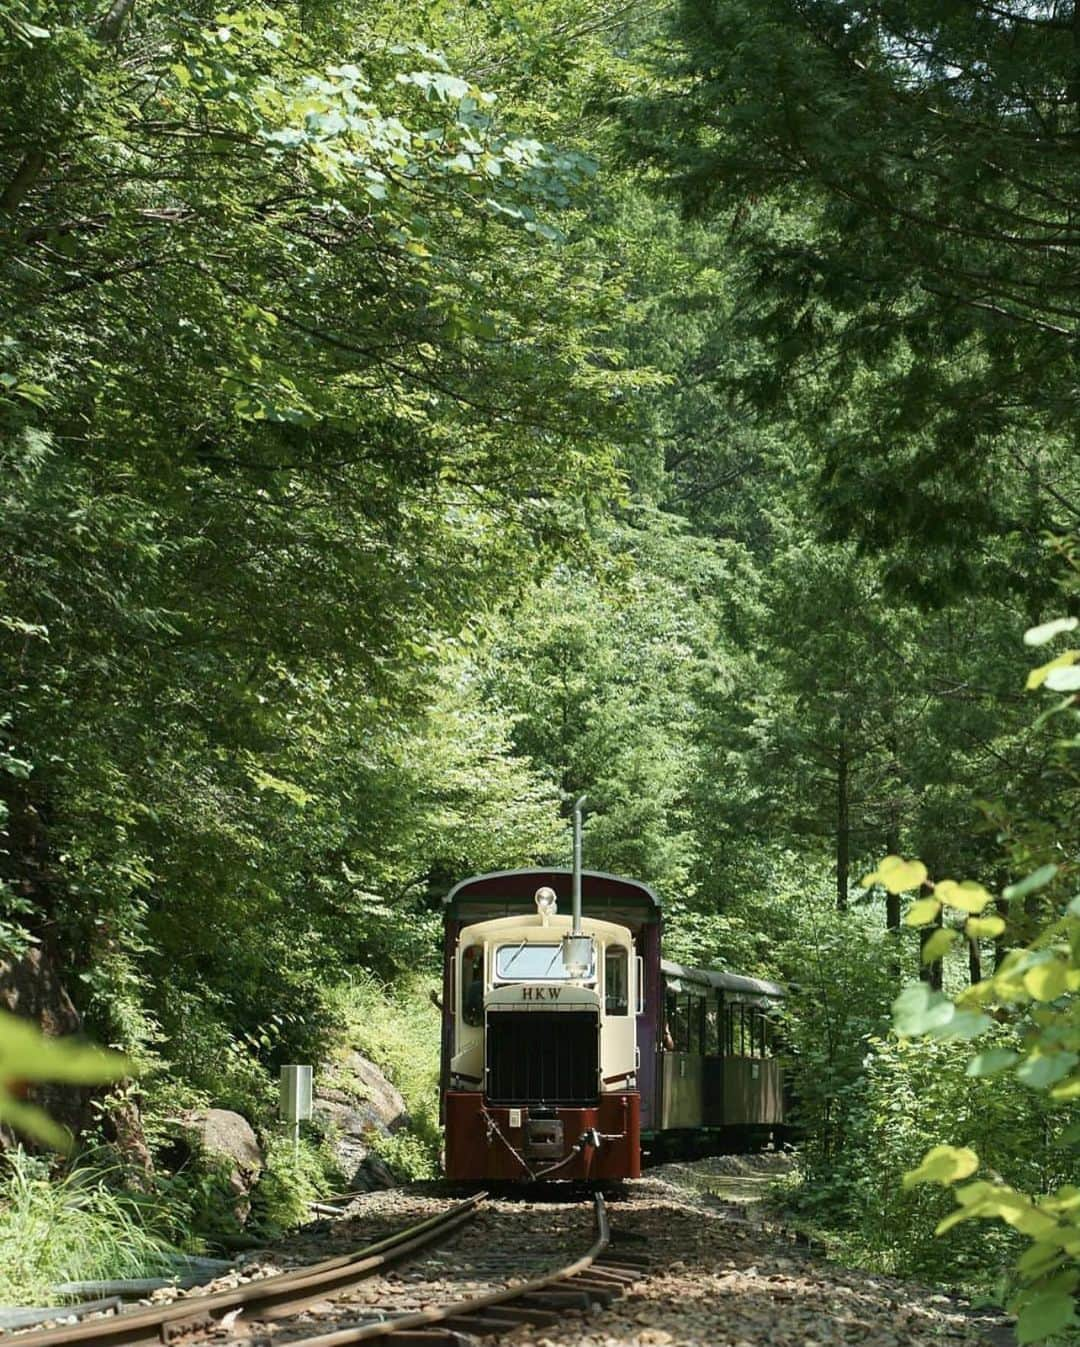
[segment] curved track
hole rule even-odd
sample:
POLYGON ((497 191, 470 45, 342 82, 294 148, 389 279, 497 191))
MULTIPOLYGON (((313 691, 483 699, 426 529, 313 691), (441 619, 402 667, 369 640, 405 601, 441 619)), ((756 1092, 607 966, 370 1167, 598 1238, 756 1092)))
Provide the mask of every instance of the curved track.
POLYGON ((211 1331, 231 1311, 242 1310, 246 1319, 263 1320, 275 1319, 298 1313, 311 1303, 339 1295, 386 1266, 445 1238, 449 1233, 473 1217, 486 1194, 480 1192, 447 1210, 356 1251, 228 1290, 189 1297, 160 1306, 144 1307, 60 1328, 19 1334, 20 1347, 132 1347, 138 1344, 168 1344, 177 1339, 211 1331))
MULTIPOLYGON (((314 1304, 345 1294, 371 1275, 441 1240, 474 1216, 487 1193, 481 1193, 361 1250, 225 1291, 193 1296, 162 1306, 147 1307, 51 1330, 18 1334, 19 1347, 132 1347, 191 1342, 215 1333, 218 1343, 237 1313, 243 1312, 245 1325, 295 1316, 314 1304)), ((640 1278, 651 1260, 645 1255, 610 1251, 610 1231, 604 1198, 595 1194, 595 1240, 585 1252, 555 1270, 505 1288, 402 1312, 378 1312, 378 1317, 317 1334, 290 1324, 285 1347, 348 1347, 352 1344, 383 1339, 392 1347, 461 1347, 479 1336, 505 1332, 524 1324, 543 1326, 560 1322, 566 1313, 609 1304, 640 1278)))
POLYGON ((474 1337, 505 1332, 525 1324, 546 1325, 560 1321, 568 1310, 588 1310, 594 1305, 606 1306, 639 1278, 651 1260, 642 1255, 609 1253, 610 1231, 603 1195, 595 1194, 595 1241, 584 1254, 553 1272, 501 1290, 324 1333, 293 1340, 289 1347, 348 1347, 355 1343, 384 1339, 392 1347, 459 1347, 474 1337))

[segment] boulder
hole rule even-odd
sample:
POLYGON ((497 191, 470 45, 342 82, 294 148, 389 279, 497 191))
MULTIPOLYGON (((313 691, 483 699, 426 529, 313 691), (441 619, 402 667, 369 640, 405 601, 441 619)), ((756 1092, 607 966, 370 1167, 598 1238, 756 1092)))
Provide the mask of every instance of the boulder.
POLYGON ((351 1052, 334 1072, 334 1085, 316 1084, 314 1104, 315 1117, 324 1127, 350 1191, 366 1191, 395 1185, 395 1181, 388 1168, 371 1150, 374 1137, 390 1135, 409 1124, 404 1098, 377 1066, 357 1052, 351 1052))
POLYGON ((373 1191, 390 1188, 397 1186, 397 1180, 387 1165, 376 1155, 368 1155, 361 1163, 353 1178, 353 1191, 373 1191))
POLYGON ((242 1115, 225 1109, 208 1108, 186 1111, 177 1119, 182 1142, 189 1151, 198 1153, 224 1171, 229 1190, 235 1197, 234 1211, 242 1224, 250 1212, 249 1194, 262 1171, 264 1163, 263 1155, 252 1127, 242 1115))

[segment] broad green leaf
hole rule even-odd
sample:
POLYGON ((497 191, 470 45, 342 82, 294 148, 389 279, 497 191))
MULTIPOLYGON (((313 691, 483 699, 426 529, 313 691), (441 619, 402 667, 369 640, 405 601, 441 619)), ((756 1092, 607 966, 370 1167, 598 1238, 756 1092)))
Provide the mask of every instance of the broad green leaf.
POLYGON ((894 1029, 900 1036, 911 1037, 923 1035, 938 1039, 971 1039, 985 1031, 992 1023, 988 1016, 980 1013, 958 1009, 951 999, 922 982, 909 984, 894 1001, 892 1008, 894 1029))
POLYGON ((945 904, 971 914, 979 914, 992 900, 992 895, 981 885, 973 881, 964 881, 960 883, 950 880, 942 880, 935 885, 935 896, 945 904))
POLYGON ((14 1096, 6 1083, 47 1081, 68 1084, 99 1084, 118 1079, 131 1071, 130 1063, 122 1055, 69 1039, 47 1037, 28 1021, 0 1011, 0 1120, 33 1138, 62 1151, 69 1149, 72 1137, 43 1110, 14 1096))
POLYGON ((934 991, 925 983, 919 982, 906 986, 894 1001, 892 1008, 894 1029, 899 1035, 907 1037, 919 1036, 934 1028, 946 1025, 955 1013, 955 1007, 950 999, 940 992, 934 991))
POLYGON ((941 904, 935 897, 916 900, 909 909, 904 918, 905 925, 915 927, 927 925, 936 919, 941 910, 941 904))
POLYGON ((1011 1049, 997 1048, 991 1048, 975 1055, 968 1063, 966 1070, 967 1075, 973 1077, 982 1077, 994 1075, 1010 1066, 1019 1060, 1019 1053, 1011 1049))
POLYGON ((971 917, 965 924, 965 932, 971 939, 990 938, 995 938, 1003 933, 1007 927, 1005 921, 998 914, 986 917, 971 917))
POLYGON ((897 855, 887 855, 871 875, 864 877, 863 884, 868 887, 873 883, 880 883, 890 892, 895 894, 920 887, 927 880, 927 869, 919 860, 907 861, 897 855))
POLYGON ((978 1211, 963 1207, 960 1207, 941 1220, 937 1225, 934 1232, 935 1236, 941 1236, 957 1225, 965 1221, 977 1218, 982 1214, 978 1211))
POLYGON ((1060 1081, 1070 1073, 1080 1059, 1076 1053, 1067 1051, 1042 1053, 1037 1052, 1029 1054, 1017 1068, 1015 1074, 1017 1079, 1030 1088, 1044 1090, 1060 1081))
POLYGON ((906 1173, 903 1178, 903 1187, 908 1188, 918 1184, 932 1182, 947 1186, 968 1177, 978 1169, 979 1161, 977 1154, 971 1148, 942 1145, 929 1150, 917 1168, 906 1173))
POLYGON ((1016 1331, 1017 1339, 1021 1346, 1044 1339, 1055 1334, 1076 1321, 1073 1296, 1060 1292, 1040 1293, 1022 1306, 1017 1317, 1016 1331))
POLYGON ((106 1083, 131 1073, 131 1064, 123 1055, 70 1039, 44 1036, 30 1022, 0 1010, 0 1079, 83 1084, 106 1083))
POLYGON ((1025 988, 1034 999, 1045 1002, 1053 1001, 1067 990, 1067 969, 1061 960, 1054 958, 1033 967, 1024 974, 1023 981, 1025 988))
POLYGON ((951 929, 941 929, 933 932, 923 946, 921 952, 921 960, 923 964, 930 964, 943 957, 952 946, 956 939, 958 933, 951 929))
POLYGON ((954 1006, 954 1015, 942 1028, 931 1030, 928 1035, 933 1038, 970 1040, 977 1037, 991 1027, 992 1022, 989 1016, 978 1012, 958 1010, 954 1006))
POLYGON ((0 1122, 7 1124, 22 1134, 64 1153, 70 1151, 73 1141, 70 1132, 59 1124, 43 1109, 15 1097, 0 1084, 0 1122))
POLYGON ((1015 884, 1008 886, 1003 892, 1004 898, 1009 901, 1027 896, 1050 883, 1058 873, 1058 866, 1054 864, 1045 864, 1015 884))
POLYGON ((1024 634, 1024 644, 1033 647, 1042 646, 1059 634, 1074 630, 1080 624, 1080 620, 1075 617, 1065 617, 1051 620, 1028 629, 1024 634))
POLYGON ((1018 1270, 1029 1277, 1040 1276, 1061 1264, 1064 1258, 1060 1245, 1053 1241, 1037 1241, 1021 1256, 1017 1263, 1018 1270))
POLYGON ((1044 665, 1034 669, 1029 673, 1026 684, 1027 690, 1034 690, 1042 686, 1053 671, 1072 666, 1080 656, 1080 650, 1071 649, 1064 652, 1053 660, 1044 665))

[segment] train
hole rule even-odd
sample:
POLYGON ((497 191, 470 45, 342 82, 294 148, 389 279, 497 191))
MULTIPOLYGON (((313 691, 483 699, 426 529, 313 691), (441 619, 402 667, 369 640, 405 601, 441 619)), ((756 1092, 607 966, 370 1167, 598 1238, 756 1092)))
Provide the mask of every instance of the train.
POLYGON ((710 1144, 739 1148, 782 1135, 785 1119, 784 1078, 776 1031, 777 1011, 785 991, 778 984, 725 971, 688 968, 661 957, 662 909, 656 893, 642 881, 579 867, 523 869, 480 874, 456 884, 444 898, 441 1093, 445 1175, 450 1180, 469 1182, 556 1180, 599 1182, 640 1178, 643 1158, 704 1151, 710 1144))

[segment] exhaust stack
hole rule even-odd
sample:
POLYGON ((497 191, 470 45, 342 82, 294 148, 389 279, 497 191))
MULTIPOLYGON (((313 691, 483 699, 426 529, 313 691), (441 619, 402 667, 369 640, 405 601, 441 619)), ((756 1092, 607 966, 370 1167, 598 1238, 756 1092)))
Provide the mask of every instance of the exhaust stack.
POLYGON ((570 933, 564 937, 563 961, 569 976, 579 978, 587 977, 593 970, 593 939, 583 933, 582 920, 582 808, 587 797, 583 795, 575 802, 573 814, 572 924, 570 933))

